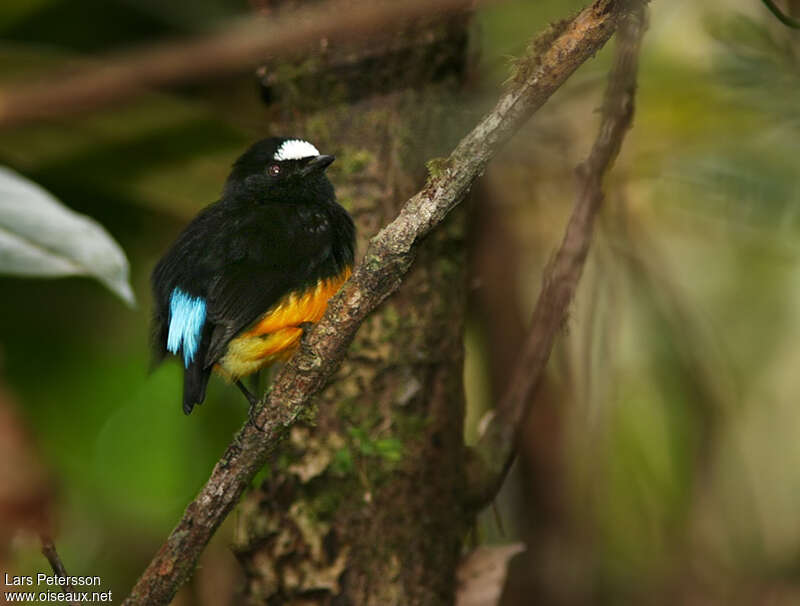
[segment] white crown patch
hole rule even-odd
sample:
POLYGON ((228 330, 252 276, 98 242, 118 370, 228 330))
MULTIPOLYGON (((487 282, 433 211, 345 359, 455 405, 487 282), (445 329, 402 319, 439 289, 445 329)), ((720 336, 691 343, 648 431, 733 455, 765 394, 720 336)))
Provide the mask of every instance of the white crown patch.
POLYGON ((279 161, 288 160, 296 160, 321 155, 314 145, 303 140, 295 139, 291 139, 284 142, 278 149, 274 155, 273 159, 279 161))

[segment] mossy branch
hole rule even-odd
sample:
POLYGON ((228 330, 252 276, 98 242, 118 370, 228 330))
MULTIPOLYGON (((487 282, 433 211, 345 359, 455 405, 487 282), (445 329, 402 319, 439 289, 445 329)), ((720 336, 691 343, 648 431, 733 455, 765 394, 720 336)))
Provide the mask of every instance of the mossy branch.
POLYGON ((628 11, 629 2, 621 0, 597 0, 571 20, 538 57, 538 66, 510 85, 497 104, 459 144, 446 160, 440 173, 431 177, 423 189, 406 202, 398 217, 372 238, 364 257, 349 280, 332 300, 322 321, 312 330, 296 355, 281 370, 255 420, 263 432, 246 423, 213 470, 209 479, 136 584, 124 605, 167 605, 192 572, 201 553, 217 528, 236 504, 255 474, 267 461, 290 428, 337 369, 356 331, 367 315, 396 290, 414 258, 417 242, 438 225, 465 196, 497 151, 520 127, 582 64, 596 53, 610 37, 628 11))
POLYGON ((498 492, 515 457, 518 434, 532 403, 536 388, 543 374, 555 340, 567 317, 567 309, 575 294, 591 242, 594 222, 604 199, 603 182, 621 147, 625 134, 632 124, 639 52, 646 25, 645 0, 631 2, 632 10, 623 19, 618 30, 615 63, 610 74, 602 111, 600 130, 586 161, 577 167, 578 191, 576 201, 561 244, 553 260, 544 271, 543 284, 523 347, 506 391, 493 412, 493 416, 477 444, 468 454, 469 501, 476 509, 488 504, 498 492))

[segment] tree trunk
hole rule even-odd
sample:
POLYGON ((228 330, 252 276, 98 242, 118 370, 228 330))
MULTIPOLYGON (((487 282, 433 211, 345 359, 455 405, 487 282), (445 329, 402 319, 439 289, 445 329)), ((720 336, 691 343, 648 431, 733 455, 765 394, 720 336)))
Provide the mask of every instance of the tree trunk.
MULTIPOLYGON (((464 212, 459 210, 421 246, 415 265, 402 287, 363 324, 339 373, 318 400, 316 414, 296 425, 259 484, 242 502, 234 548, 247 576, 244 604, 416 605, 434 606, 453 602, 455 570, 470 517, 464 510, 462 347, 465 295, 464 212)), ((295 118, 286 132, 307 138, 325 153, 337 154, 330 172, 339 198, 358 224, 360 251, 379 226, 395 216, 399 203, 419 188, 425 176, 424 160, 446 150, 452 140, 447 131, 454 115, 446 101, 463 73, 467 16, 444 23, 428 23, 397 34, 384 45, 392 51, 376 62, 372 48, 369 59, 379 77, 371 80, 360 74, 355 84, 343 76, 342 99, 351 102, 295 118), (385 91, 385 80, 393 71, 404 88, 424 80, 445 82, 419 90, 385 91)), ((268 98, 273 111, 284 117, 301 102, 312 103, 315 96, 304 93, 307 86, 319 86, 319 79, 301 71, 320 68, 305 63, 299 74, 282 66, 270 71, 268 98)))

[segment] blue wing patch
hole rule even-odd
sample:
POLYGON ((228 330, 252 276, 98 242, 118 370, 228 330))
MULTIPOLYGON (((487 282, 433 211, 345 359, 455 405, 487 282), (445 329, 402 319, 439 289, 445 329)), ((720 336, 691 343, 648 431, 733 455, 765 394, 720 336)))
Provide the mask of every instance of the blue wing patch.
POLYGON ((200 297, 193 297, 178 287, 171 292, 170 303, 170 316, 167 343, 167 350, 176 355, 182 346, 184 364, 187 368, 194 359, 198 349, 206 316, 206 302, 200 297))

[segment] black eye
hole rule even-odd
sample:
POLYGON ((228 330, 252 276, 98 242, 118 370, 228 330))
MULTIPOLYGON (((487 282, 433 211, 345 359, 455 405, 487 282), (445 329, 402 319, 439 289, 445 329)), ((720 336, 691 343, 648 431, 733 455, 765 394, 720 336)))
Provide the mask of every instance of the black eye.
POLYGON ((268 174, 271 176, 278 176, 281 172, 281 168, 278 164, 273 164, 268 167, 268 174))

